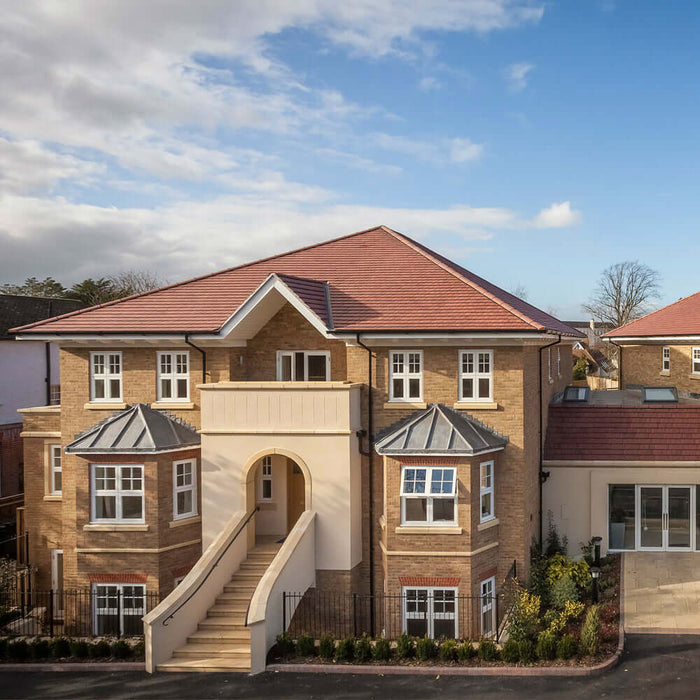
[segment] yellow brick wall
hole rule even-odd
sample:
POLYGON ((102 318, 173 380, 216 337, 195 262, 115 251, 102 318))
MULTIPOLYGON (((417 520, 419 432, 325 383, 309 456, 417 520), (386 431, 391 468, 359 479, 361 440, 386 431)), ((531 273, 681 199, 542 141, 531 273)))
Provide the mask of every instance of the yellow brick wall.
POLYGON ((692 347, 700 347, 700 342, 694 344, 683 344, 667 345, 670 349, 670 372, 662 372, 662 350, 665 345, 624 345, 622 351, 622 381, 624 386, 630 385, 657 386, 675 386, 680 392, 700 393, 700 374, 692 375, 692 347))

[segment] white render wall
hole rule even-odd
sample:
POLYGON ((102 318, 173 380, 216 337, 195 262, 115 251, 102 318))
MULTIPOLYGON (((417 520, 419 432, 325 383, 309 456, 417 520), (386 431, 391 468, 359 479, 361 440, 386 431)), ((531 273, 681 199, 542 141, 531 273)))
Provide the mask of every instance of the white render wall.
MULTIPOLYGON (((47 392, 45 346, 45 342, 29 341, 3 340, 0 344, 0 424, 20 423, 22 419, 16 410, 23 408, 46 405, 47 392)), ((57 345, 51 344, 51 384, 59 384, 59 351, 57 345)))

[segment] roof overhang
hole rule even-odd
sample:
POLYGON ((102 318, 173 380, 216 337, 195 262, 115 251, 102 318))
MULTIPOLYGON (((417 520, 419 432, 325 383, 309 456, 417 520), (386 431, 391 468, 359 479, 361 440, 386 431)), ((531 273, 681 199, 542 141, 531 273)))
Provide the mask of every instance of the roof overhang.
POLYGON ((659 335, 657 336, 635 336, 613 337, 602 336, 602 340, 606 342, 619 343, 644 344, 647 343, 653 344, 673 342, 700 342, 700 335, 659 335))

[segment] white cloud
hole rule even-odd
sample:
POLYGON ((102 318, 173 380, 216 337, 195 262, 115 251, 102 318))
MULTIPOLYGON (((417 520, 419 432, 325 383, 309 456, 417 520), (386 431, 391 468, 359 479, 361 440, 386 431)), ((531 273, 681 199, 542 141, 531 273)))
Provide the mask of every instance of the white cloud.
POLYGON ((463 163, 475 160, 482 156, 484 149, 483 145, 474 143, 468 139, 456 138, 451 140, 450 153, 450 159, 455 163, 463 163))
POLYGON ((525 62, 511 64, 505 69, 505 77, 508 88, 514 92, 520 92, 527 86, 530 72, 535 68, 534 64, 525 62))
POLYGON ((379 163, 372 159, 363 157, 354 153, 350 153, 331 148, 319 148, 316 152, 321 156, 346 167, 367 172, 395 175, 402 173, 402 168, 394 165, 379 163))
POLYGON ((378 148, 403 154, 422 161, 440 165, 451 163, 460 164, 478 159, 483 154, 484 146, 465 138, 439 139, 430 141, 378 132, 368 136, 368 141, 378 148))
POLYGON ((442 88, 442 85, 438 79, 432 76, 427 76, 420 79, 418 83, 418 88, 424 91, 438 90, 442 88))
POLYGON ((542 228, 560 228, 578 225, 582 220, 581 212, 576 210, 572 210, 569 200, 561 203, 554 203, 550 207, 542 209, 533 220, 535 227, 542 228))

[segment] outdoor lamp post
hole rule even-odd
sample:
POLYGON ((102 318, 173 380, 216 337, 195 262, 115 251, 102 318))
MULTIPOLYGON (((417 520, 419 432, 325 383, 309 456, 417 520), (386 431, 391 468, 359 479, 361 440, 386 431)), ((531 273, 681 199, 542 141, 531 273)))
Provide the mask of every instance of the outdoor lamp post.
POLYGON ((600 576, 600 568, 597 566, 592 566, 590 570, 591 575, 593 580, 593 588, 592 593, 593 603, 597 604, 599 600, 598 589, 598 580, 600 576))
POLYGON ((602 541, 602 537, 596 536, 591 539, 594 545, 594 560, 593 565, 596 567, 600 567, 600 544, 602 541))

